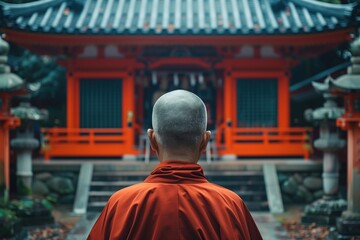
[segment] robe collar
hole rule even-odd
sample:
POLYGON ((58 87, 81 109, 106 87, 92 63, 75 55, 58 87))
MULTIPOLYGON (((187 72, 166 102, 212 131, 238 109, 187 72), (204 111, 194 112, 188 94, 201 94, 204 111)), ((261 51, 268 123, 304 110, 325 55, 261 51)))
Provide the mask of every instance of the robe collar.
POLYGON ((202 167, 199 164, 181 161, 176 161, 172 160, 170 161, 164 161, 157 165, 157 166, 145 180, 144 183, 166 183, 187 184, 206 183, 209 181, 205 178, 202 167))

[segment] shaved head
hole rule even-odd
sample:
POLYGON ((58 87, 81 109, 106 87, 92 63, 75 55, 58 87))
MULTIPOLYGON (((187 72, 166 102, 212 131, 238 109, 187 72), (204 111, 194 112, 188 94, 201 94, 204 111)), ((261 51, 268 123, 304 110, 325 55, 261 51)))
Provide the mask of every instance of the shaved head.
POLYGON ((196 150, 197 146, 201 140, 202 134, 206 131, 207 119, 207 115, 205 106, 203 102, 199 97, 192 93, 184 90, 177 90, 165 94, 157 100, 153 108, 152 122, 157 141, 166 149, 171 151, 196 150))

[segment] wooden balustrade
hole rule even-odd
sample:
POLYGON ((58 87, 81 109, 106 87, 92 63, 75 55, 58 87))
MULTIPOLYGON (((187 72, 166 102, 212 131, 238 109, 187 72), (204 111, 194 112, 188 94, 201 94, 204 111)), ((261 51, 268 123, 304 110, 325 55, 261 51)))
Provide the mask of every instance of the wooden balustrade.
POLYGON ((51 157, 120 157, 124 155, 132 155, 137 154, 137 150, 134 148, 131 135, 133 130, 131 129, 114 129, 110 128, 102 129, 104 128, 99 129, 73 128, 75 129, 67 128, 51 128, 49 129, 42 129, 44 136, 45 149, 44 150, 45 158, 48 159, 51 157))

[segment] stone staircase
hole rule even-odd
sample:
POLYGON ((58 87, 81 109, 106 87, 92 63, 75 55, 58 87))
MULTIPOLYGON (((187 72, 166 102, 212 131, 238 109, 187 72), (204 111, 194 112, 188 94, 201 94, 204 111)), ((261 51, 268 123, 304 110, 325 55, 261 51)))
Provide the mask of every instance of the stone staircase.
MULTIPOLYGON (((118 190, 143 181, 147 177, 151 170, 155 165, 138 165, 123 167, 116 166, 96 165, 82 169, 79 173, 85 175, 78 178, 90 179, 88 183, 79 184, 78 188, 82 188, 81 196, 77 197, 75 204, 74 211, 79 213, 90 212, 100 212, 103 208, 111 195, 118 190)), ((262 169, 252 170, 231 170, 227 169, 223 170, 218 170, 214 168, 206 169, 206 166, 204 166, 205 175, 211 182, 225 187, 237 193, 244 201, 251 211, 256 211, 269 212, 269 206, 264 175, 262 169)))

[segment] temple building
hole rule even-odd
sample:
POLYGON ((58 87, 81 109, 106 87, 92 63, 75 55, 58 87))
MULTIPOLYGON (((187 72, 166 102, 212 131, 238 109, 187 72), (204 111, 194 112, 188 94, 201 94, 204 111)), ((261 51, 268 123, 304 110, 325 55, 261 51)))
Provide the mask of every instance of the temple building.
POLYGON ((292 68, 302 58, 318 56, 350 41, 358 25, 357 18, 358 6, 351 4, 338 5, 308 0, 113 0, 42 0, 31 3, 11 4, 0 2, 1 18, 0 32, 6 33, 6 40, 40 54, 56 56, 67 71, 67 99, 66 128, 56 127, 44 130, 49 146, 45 154, 45 158, 62 157, 119 157, 136 156, 143 151, 141 138, 145 129, 151 126, 151 108, 155 100, 165 92, 176 89, 186 89, 199 95, 205 101, 209 118, 209 128, 215 133, 211 151, 222 157, 295 157, 308 158, 308 129, 290 126, 290 99, 289 84, 292 68))

